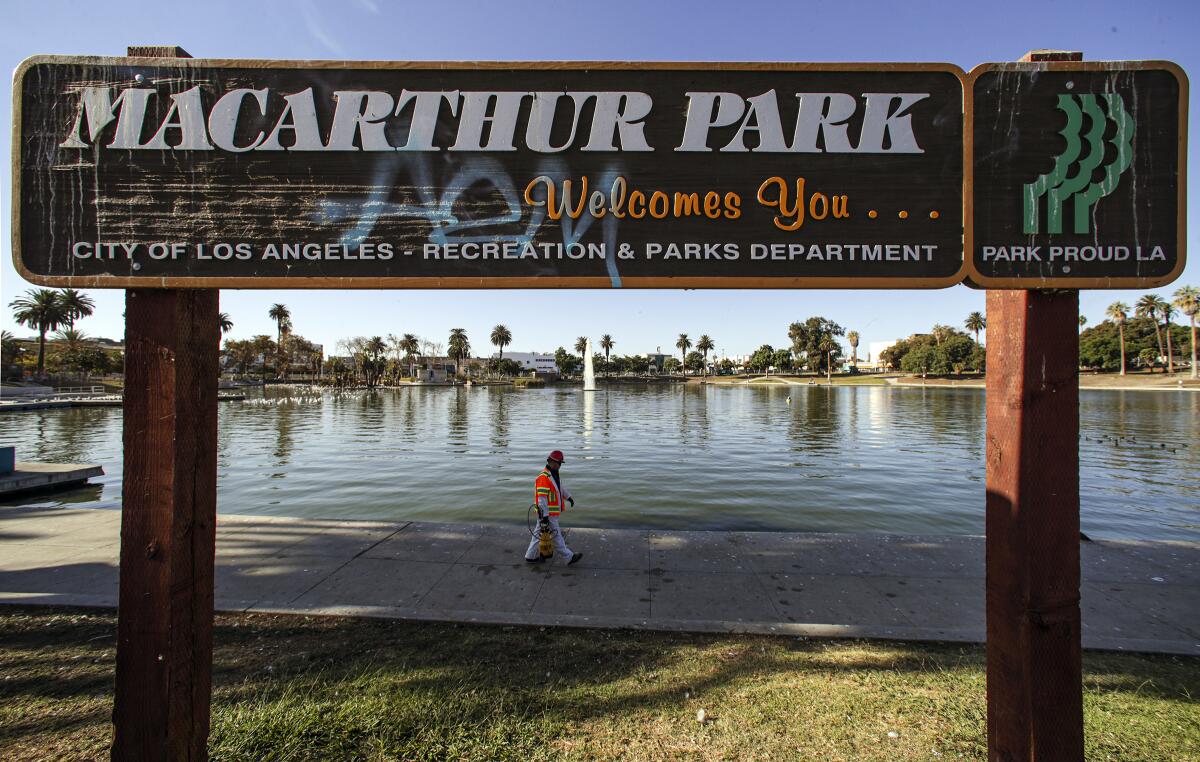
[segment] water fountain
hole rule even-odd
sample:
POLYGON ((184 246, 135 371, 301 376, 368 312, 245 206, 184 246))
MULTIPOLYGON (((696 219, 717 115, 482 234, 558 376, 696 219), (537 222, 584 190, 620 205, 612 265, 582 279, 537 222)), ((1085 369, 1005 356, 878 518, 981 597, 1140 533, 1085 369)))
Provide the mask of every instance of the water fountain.
POLYGON ((596 391, 596 387, 593 363, 593 357, 592 344, 590 338, 586 340, 584 356, 584 379, 583 392, 596 391))

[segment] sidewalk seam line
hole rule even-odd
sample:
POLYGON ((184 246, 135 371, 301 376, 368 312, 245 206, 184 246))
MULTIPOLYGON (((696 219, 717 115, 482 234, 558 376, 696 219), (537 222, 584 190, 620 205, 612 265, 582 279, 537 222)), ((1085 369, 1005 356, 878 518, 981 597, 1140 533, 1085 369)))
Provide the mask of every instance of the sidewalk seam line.
MULTIPOLYGON (((776 603, 776 597, 774 592, 760 573, 752 572, 752 576, 758 581, 761 590, 766 597, 771 608, 775 613, 777 622, 782 623, 786 622, 786 616, 776 603)), ((754 569, 753 559, 748 557, 748 562, 751 568, 754 569)), ((776 572, 771 572, 771 574, 776 574, 776 572)))
MULTIPOLYGON (((458 563, 458 559, 460 559, 470 550, 471 546, 468 546, 454 560, 446 564, 446 568, 444 572, 416 602, 413 607, 419 609, 427 597, 458 563)), ((476 543, 482 536, 482 532, 474 540, 476 543)))
POLYGON ((377 545, 393 536, 412 523, 410 522, 396 529, 386 536, 352 556, 343 563, 296 596, 287 601, 287 605, 291 605, 336 574, 355 560, 377 545))

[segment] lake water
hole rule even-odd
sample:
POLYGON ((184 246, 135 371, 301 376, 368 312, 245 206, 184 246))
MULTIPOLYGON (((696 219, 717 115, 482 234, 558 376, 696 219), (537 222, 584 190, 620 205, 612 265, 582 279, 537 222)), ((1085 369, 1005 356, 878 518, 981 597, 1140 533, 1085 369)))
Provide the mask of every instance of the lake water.
MULTIPOLYGON (((218 511, 225 513, 343 518, 525 524, 535 474, 552 448, 567 453, 562 477, 578 503, 567 515, 568 525, 663 528, 977 534, 984 530, 984 395, 982 390, 874 387, 641 385, 608 387, 591 394, 575 388, 437 387, 338 393, 275 386, 244 402, 220 403, 218 511)), ((1082 529, 1092 537, 1200 541, 1200 393, 1081 391, 1081 495, 1082 529)), ((102 463, 107 474, 93 487, 34 500, 43 505, 119 506, 121 483, 121 411, 115 407, 2 414, 0 442, 16 445, 19 460, 102 463)))

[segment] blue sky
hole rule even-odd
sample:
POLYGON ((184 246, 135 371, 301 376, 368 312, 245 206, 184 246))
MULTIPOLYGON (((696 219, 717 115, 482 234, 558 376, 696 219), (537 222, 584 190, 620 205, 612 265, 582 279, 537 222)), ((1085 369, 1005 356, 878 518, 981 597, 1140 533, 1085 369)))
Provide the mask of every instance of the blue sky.
MULTIPOLYGON (((41 0, 5 3, 0 34, 0 63, 10 71, 31 54, 123 55, 128 44, 179 44, 195 57, 381 60, 648 60, 791 61, 945 61, 969 69, 981 62, 1013 60, 1032 48, 1082 49, 1087 59, 1169 59, 1196 77, 1200 69, 1200 3, 1190 2, 961 2, 682 2, 407 2, 379 0, 153 3, 118 0, 94 4, 41 0)), ((550 351, 583 335, 612 334, 619 354, 671 349, 679 333, 712 335, 720 353, 746 354, 761 344, 786 345, 787 323, 820 314, 860 332, 863 345, 919 332, 938 322, 959 326, 970 311, 984 309, 984 294, 961 286, 937 291, 277 291, 222 291, 221 304, 235 322, 233 338, 275 332, 266 310, 279 301, 291 308, 296 331, 331 348, 340 337, 410 332, 444 343, 451 327, 465 327, 478 354, 491 350, 486 337, 493 325, 504 322, 515 335, 510 351, 550 351)), ((30 332, 14 324, 7 304, 30 286, 13 270, 10 247, 10 184, 0 184, 2 327, 22 337, 30 332)), ((78 326, 93 336, 121 337, 123 291, 94 290, 98 313, 78 326)), ((1139 291, 1082 292, 1082 312, 1095 324, 1112 300, 1134 301, 1139 291)), ((1200 285, 1200 254, 1194 254, 1181 280, 1159 291, 1165 298, 1181 284, 1200 285)), ((11 79, 0 102, 0 121, 11 124, 11 79)), ((1195 138, 1189 145, 1189 181, 1200 169, 1195 138)), ((1198 252, 1196 225, 1190 226, 1187 248, 1198 252)), ((1191 193, 1188 217, 1195 220, 1200 195, 1191 193)), ((1190 112, 1198 112, 1194 88, 1190 112)), ((10 142, 3 140, 6 167, 10 142)))

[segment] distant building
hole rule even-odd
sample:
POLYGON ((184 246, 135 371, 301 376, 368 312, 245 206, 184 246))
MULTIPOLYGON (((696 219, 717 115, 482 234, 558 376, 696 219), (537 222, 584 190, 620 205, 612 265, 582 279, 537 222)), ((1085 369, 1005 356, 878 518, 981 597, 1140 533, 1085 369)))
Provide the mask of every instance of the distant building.
POLYGON ((430 358, 423 358, 423 362, 419 363, 419 381, 433 383, 443 383, 455 380, 457 373, 457 365, 453 359, 446 357, 434 357, 430 358))
MULTIPOLYGON (((554 355, 534 352, 512 352, 503 354, 503 358, 520 363, 526 371, 534 371, 539 374, 546 375, 557 373, 557 368, 554 355)), ((501 356, 497 353, 492 355, 492 359, 497 359, 501 356)))
POLYGON ((868 346, 868 352, 866 360, 860 359, 858 368, 864 370, 882 371, 890 369, 880 360, 880 355, 889 348, 897 344, 899 340, 887 340, 889 341, 871 342, 868 346))

